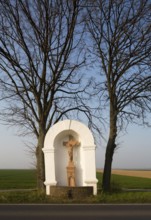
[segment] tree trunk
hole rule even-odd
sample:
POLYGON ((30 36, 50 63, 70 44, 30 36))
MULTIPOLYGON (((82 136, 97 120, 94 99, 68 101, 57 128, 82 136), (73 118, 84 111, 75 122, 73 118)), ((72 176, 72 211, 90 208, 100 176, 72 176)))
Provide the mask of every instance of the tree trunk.
POLYGON ((102 187, 103 191, 110 191, 111 189, 111 176, 112 162, 114 151, 114 150, 116 147, 116 142, 115 144, 117 133, 117 114, 116 110, 112 107, 111 106, 110 113, 110 126, 109 137, 107 145, 105 157, 105 161, 103 175, 102 187))
POLYGON ((103 176, 102 187, 103 191, 110 191, 111 187, 111 174, 112 162, 115 146, 115 139, 113 138, 109 138, 109 140, 107 146, 105 158, 105 162, 104 167, 103 176))
POLYGON ((40 132, 39 136, 38 141, 36 152, 37 166, 37 185, 38 189, 44 189, 45 174, 44 161, 44 155, 42 149, 44 146, 45 133, 44 132, 40 132))

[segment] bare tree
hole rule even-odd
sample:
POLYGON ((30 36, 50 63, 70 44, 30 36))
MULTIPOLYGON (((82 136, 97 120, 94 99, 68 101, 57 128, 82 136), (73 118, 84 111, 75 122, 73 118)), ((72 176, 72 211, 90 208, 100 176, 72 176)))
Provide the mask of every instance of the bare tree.
POLYGON ((149 91, 149 88, 151 84, 151 76, 146 65, 151 54, 151 13, 150 9, 151 5, 149 0, 97 0, 93 1, 88 1, 87 12, 87 24, 89 33, 90 33, 93 44, 91 51, 99 63, 100 71, 100 81, 96 88, 98 93, 100 91, 101 100, 104 100, 109 107, 109 134, 106 149, 105 161, 102 188, 105 192, 110 190, 111 171, 113 155, 116 148, 116 141, 118 132, 123 128, 125 122, 131 122, 142 117, 143 121, 145 118, 145 114, 150 108, 151 95, 149 91))
POLYGON ((83 103, 79 103, 80 95, 86 90, 86 80, 83 84, 82 75, 78 72, 79 68, 83 66, 85 61, 83 54, 83 50, 80 44, 83 30, 81 23, 79 14, 81 9, 79 7, 80 0, 13 0, 0 0, 0 7, 0 84, 1 100, 5 101, 1 114, 2 119, 10 124, 19 126, 24 129, 25 133, 35 133, 37 141, 36 151, 38 182, 38 187, 43 189, 44 175, 44 162, 42 150, 46 133, 52 125, 68 115, 69 112, 74 110, 82 112, 89 117, 88 108, 84 107, 83 103))

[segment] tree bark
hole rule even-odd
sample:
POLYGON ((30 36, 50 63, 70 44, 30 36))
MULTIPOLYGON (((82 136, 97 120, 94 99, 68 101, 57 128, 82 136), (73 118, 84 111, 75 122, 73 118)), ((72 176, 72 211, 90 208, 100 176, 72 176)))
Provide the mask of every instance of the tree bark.
POLYGON ((103 175, 102 187, 103 191, 110 191, 111 189, 111 176, 112 162, 115 146, 115 142, 114 138, 109 138, 108 145, 107 143, 107 148, 105 157, 105 161, 103 175))
POLYGON ((104 169, 103 174, 102 189, 107 192, 111 190, 111 177, 112 163, 114 151, 116 147, 116 143, 117 129, 117 113, 114 107, 111 107, 110 112, 110 126, 109 137, 106 150, 105 159, 104 169))
POLYGON ((44 132, 40 132, 38 140, 37 148, 36 149, 37 169, 37 185, 38 189, 44 189, 45 174, 44 159, 44 155, 42 149, 44 145, 45 134, 44 132))

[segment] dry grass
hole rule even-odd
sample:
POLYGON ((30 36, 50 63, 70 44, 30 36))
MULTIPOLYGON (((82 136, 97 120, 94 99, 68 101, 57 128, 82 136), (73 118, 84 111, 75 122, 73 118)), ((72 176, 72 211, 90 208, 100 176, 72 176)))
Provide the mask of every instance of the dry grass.
MULTIPOLYGON (((151 171, 141 170, 127 170, 113 169, 112 172, 112 174, 115 174, 127 176, 140 177, 147 178, 151 178, 151 171)), ((96 170, 99 172, 103 172, 103 170, 101 169, 96 170)))

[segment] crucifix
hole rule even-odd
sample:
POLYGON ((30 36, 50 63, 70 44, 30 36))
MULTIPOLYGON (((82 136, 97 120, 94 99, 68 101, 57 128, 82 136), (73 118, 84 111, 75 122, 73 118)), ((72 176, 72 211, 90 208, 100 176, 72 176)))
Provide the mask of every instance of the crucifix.
POLYGON ((75 186, 75 168, 73 160, 73 151, 74 147, 76 147, 80 146, 80 142, 75 139, 72 135, 69 135, 69 141, 65 142, 63 142, 63 145, 67 147, 68 148, 69 162, 67 168, 68 185, 69 186, 75 186))
POLYGON ((68 149, 69 158, 69 162, 73 162, 73 148, 79 146, 80 144, 81 143, 74 139, 75 138, 71 135, 69 135, 69 141, 65 142, 63 142, 63 145, 67 147, 68 149))

